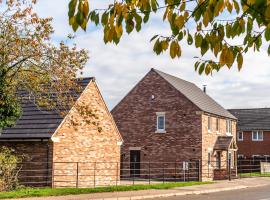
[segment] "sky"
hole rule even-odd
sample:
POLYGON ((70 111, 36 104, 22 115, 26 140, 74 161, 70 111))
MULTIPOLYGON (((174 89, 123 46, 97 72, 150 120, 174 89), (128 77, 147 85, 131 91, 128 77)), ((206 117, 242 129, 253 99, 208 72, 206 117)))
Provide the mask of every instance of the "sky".
MULTIPOLYGON (((270 107, 270 58, 267 54, 267 47, 265 43, 260 52, 251 52, 245 55, 244 60, 243 68, 239 73, 236 66, 231 69, 224 68, 211 76, 199 75, 194 69, 195 57, 199 55, 199 50, 194 47, 183 44, 181 58, 172 60, 167 53, 158 56, 152 51, 153 43, 150 43, 150 39, 157 34, 169 35, 170 32, 168 24, 162 21, 162 12, 152 16, 152 18, 149 23, 142 26, 142 30, 138 33, 133 31, 129 36, 125 33, 118 45, 110 44, 104 44, 103 39, 103 32, 102 28, 89 25, 86 32, 80 30, 76 32, 74 41, 79 48, 84 48, 88 50, 90 58, 84 70, 83 77, 94 76, 104 98, 109 108, 112 109, 143 77, 151 68, 155 68, 183 79, 194 83, 201 89, 203 85, 207 85, 207 93, 225 108, 243 108, 270 107)), ((56 45, 60 40, 65 40, 68 34, 73 32, 68 23, 68 0, 39 0, 35 7, 36 12, 42 17, 53 17, 53 26, 55 31, 52 37, 56 45)), ((106 8, 111 1, 109 0, 90 0, 90 6, 93 8, 106 8)))

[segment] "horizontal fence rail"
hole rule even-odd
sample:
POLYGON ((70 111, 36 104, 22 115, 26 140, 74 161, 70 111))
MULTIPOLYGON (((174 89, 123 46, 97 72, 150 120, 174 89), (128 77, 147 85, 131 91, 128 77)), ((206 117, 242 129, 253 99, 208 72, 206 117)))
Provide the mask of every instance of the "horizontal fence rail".
POLYGON ((238 162, 222 161, 203 161, 198 160, 194 161, 174 162, 89 162, 55 162, 51 163, 41 162, 26 162, 18 164, 18 177, 20 185, 39 187, 49 186, 50 187, 91 187, 127 185, 175 182, 197 181, 212 180, 217 180, 258 176, 270 176, 270 161, 267 162, 258 160, 238 160, 238 162))

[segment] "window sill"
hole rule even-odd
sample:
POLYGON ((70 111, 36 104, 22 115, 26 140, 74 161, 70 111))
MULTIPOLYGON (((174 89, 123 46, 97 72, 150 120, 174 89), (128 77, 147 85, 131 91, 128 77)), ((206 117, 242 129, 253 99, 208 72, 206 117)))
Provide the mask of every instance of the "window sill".
POLYGON ((254 142, 263 142, 265 140, 251 140, 254 142))
POLYGON ((227 136, 233 136, 232 133, 226 133, 227 136))
POLYGON ((208 130, 208 133, 211 134, 213 132, 210 130, 208 130))
POLYGON ((221 132, 217 131, 216 130, 217 135, 221 135, 221 132))
POLYGON ((164 130, 156 130, 155 133, 159 133, 163 134, 167 132, 164 130))

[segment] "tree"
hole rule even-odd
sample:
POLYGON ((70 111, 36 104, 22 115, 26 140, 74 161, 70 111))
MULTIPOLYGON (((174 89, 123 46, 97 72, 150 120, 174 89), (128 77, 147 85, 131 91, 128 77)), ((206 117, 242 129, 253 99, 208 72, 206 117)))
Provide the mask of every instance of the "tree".
POLYGON ((21 114, 21 108, 20 104, 24 101, 30 99, 40 107, 46 107, 46 109, 54 109, 60 112, 64 112, 66 107, 70 107, 74 102, 74 96, 68 91, 75 90, 75 92, 80 89, 76 83, 75 79, 77 74, 83 69, 88 59, 87 51, 77 49, 76 45, 70 46, 63 42, 56 46, 52 42, 51 37, 53 30, 51 24, 52 18, 41 18, 32 10, 32 6, 35 1, 15 0, 0 1, 1 8, 0 11, 0 129, 7 126, 12 126, 21 114))
POLYGON ((88 0, 70 0, 69 5, 69 23, 75 32, 80 27, 85 31, 89 20, 97 25, 102 24, 104 31, 104 43, 111 42, 118 44, 122 36, 124 28, 128 34, 135 30, 139 32, 143 23, 147 23, 150 17, 152 12, 163 11, 163 20, 169 23, 171 31, 171 35, 166 36, 160 35, 156 35, 150 40, 154 42, 153 50, 158 55, 165 51, 169 51, 171 58, 175 58, 180 57, 182 52, 181 45, 186 41, 188 45, 193 45, 200 50, 201 56, 195 64, 195 68, 199 73, 212 74, 213 71, 218 71, 225 66, 231 68, 234 63, 237 63, 238 69, 241 70, 243 63, 243 55, 251 49, 258 52, 261 48, 263 39, 268 42, 268 55, 270 55, 270 0, 170 0, 165 0, 161 6, 157 0, 130 0, 116 1, 104 9, 100 9, 90 10, 88 0), (213 53, 213 59, 204 59, 207 52, 213 53), (234 41, 240 41, 239 43, 234 41))

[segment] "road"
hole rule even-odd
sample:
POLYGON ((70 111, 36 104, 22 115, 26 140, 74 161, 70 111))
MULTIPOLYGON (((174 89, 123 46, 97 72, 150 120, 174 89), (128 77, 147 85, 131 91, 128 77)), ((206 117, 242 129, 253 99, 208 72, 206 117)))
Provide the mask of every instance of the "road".
POLYGON ((196 195, 178 196, 162 198, 155 198, 155 200, 204 200, 270 200, 270 185, 262 187, 257 187, 245 189, 222 192, 221 192, 206 194, 196 195))

